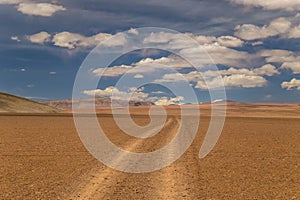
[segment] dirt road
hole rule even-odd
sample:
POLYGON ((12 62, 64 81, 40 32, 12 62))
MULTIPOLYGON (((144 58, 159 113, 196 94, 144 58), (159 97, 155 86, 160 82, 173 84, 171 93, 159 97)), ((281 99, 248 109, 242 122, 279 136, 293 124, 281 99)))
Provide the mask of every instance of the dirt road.
MULTIPOLYGON (((79 190, 68 199, 110 199, 114 196, 125 199, 186 199, 184 198, 195 199, 200 195, 198 190, 201 183, 200 174, 194 169, 200 169, 199 163, 196 162, 199 149, 193 146, 180 162, 177 162, 166 168, 153 173, 131 174, 119 172, 110 168, 100 169, 96 169, 90 173, 90 177, 87 181, 79 186, 79 190)), ((132 152, 148 152, 158 148, 167 144, 174 136, 176 134, 180 124, 180 119, 173 117, 167 120, 165 129, 157 137, 146 142, 143 140, 137 140, 129 142, 123 148, 132 152), (166 138, 166 133, 168 134, 166 138)))
MULTIPOLYGON (((70 115, 62 116, 0 116, 1 131, 0 152, 0 184, 1 190, 0 199, 299 199, 300 165, 300 119, 286 118, 271 118, 231 117, 227 118, 224 129, 218 143, 209 156, 203 159, 198 159, 198 153, 205 133, 209 123, 209 117, 201 118, 200 128, 192 145, 184 155, 171 165, 156 172, 140 174, 130 174, 113 170, 100 163, 91 156, 83 146, 75 130, 73 119, 70 115)), ((99 117, 99 122, 105 129, 109 130, 107 135, 111 141, 122 148, 137 152, 153 151, 162 147, 172 139, 178 124, 179 118, 169 118, 166 126, 160 133, 149 139, 136 139, 127 135, 119 130, 110 115, 99 117)), ((140 125, 148 123, 149 119, 145 115, 133 118, 140 125)))

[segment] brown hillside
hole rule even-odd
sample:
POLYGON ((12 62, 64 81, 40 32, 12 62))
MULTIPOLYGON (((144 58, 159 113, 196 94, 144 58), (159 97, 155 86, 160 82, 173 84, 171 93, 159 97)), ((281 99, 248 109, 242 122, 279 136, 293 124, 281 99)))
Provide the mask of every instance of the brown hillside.
POLYGON ((57 113, 61 111, 57 109, 47 105, 36 102, 20 97, 0 92, 0 113, 57 113))

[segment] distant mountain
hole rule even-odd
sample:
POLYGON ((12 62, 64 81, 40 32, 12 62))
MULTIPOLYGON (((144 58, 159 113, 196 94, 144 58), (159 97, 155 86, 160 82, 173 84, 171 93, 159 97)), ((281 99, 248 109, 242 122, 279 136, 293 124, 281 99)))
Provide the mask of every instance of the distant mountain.
POLYGON ((0 92, 0 113, 57 113, 62 112, 58 109, 41 103, 36 102, 20 97, 0 92))
POLYGON ((249 103, 240 102, 229 100, 214 100, 216 101, 212 101, 211 104, 223 105, 225 104, 229 106, 237 106, 246 105, 249 103))
POLYGON ((216 100, 216 101, 205 103, 207 104, 222 105, 226 104, 227 106, 231 106, 249 107, 266 106, 284 107, 289 106, 300 106, 300 104, 298 103, 288 103, 270 102, 240 102, 229 100, 216 100))
MULTIPOLYGON (((64 100, 53 100, 42 102, 50 106, 61 109, 67 110, 71 110, 72 108, 72 99, 68 99, 64 100)), ((96 97, 95 100, 95 107, 98 108, 110 107, 112 102, 110 98, 106 98, 96 97)), ((91 98, 85 98, 81 99, 75 99, 74 102, 75 104, 79 105, 84 108, 84 106, 88 105, 88 106, 92 105, 93 99, 91 98)), ((131 106, 148 106, 153 105, 155 104, 151 102, 135 101, 130 101, 129 104, 131 106)), ((116 100, 117 106, 124 107, 128 105, 127 101, 121 100, 116 100)))

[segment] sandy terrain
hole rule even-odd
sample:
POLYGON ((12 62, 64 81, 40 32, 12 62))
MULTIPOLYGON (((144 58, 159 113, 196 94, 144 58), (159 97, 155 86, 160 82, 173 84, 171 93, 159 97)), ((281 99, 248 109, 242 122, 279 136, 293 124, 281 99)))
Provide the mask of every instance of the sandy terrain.
MULTIPOLYGON (((205 159, 199 159, 198 154, 205 132, 209 123, 209 107, 203 107, 200 127, 197 135, 192 145, 184 155, 170 166, 155 172, 142 174, 128 174, 111 169, 98 162, 84 148, 75 130, 72 115, 68 114, 28 115, 0 115, 1 132, 0 143, 0 199, 300 199, 300 115, 298 105, 293 105, 282 106, 259 106, 250 108, 246 106, 230 106, 224 129, 218 143, 210 154, 205 159)), ((175 106, 169 108, 168 123, 160 133, 149 139, 136 139, 121 132, 115 124, 108 110, 103 109, 99 119, 100 123, 104 128, 112 142, 125 149, 136 152, 144 152, 153 151, 160 148, 170 141, 179 122, 178 111, 175 106)), ((149 122, 149 118, 143 115, 147 113, 147 107, 141 108, 132 108, 134 120, 139 124, 143 125, 149 122)))

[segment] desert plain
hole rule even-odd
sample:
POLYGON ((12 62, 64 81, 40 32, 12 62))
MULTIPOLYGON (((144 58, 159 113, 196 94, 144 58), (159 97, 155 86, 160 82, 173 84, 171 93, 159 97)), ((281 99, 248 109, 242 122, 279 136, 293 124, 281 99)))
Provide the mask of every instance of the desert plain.
MULTIPOLYGON (((201 119, 197 134, 191 146, 180 158, 171 165, 157 171, 148 173, 136 174, 122 172, 109 168, 90 155, 82 143, 74 125, 73 115, 69 111, 48 114, 26 113, 0 113, 1 136, 0 141, 0 199, 146 199, 300 199, 300 106, 296 104, 250 104, 228 103, 225 125, 217 144, 209 155, 202 159, 197 156, 210 121, 210 105, 199 105, 192 109, 201 109, 201 119)), ((99 122, 110 140, 121 148, 135 152, 147 152, 154 151, 164 146, 173 138, 181 118, 178 106, 166 106, 168 116, 166 125, 157 135, 146 139, 138 139, 126 134, 119 129, 114 120, 109 109, 97 109, 99 122)), ((132 107, 131 111, 133 120, 140 125, 149 124, 148 107, 132 107)))

